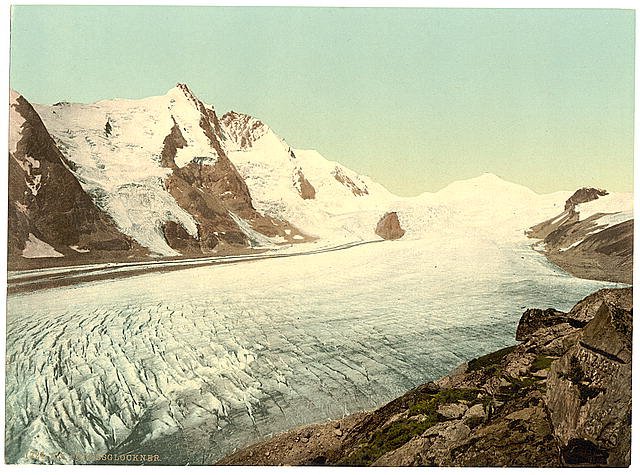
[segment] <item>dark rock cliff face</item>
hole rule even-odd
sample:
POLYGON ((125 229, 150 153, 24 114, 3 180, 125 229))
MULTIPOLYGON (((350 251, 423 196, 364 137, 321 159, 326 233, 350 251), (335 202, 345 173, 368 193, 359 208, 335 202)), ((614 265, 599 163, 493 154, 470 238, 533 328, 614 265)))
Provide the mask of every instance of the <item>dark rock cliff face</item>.
POLYGON ((19 116, 25 120, 19 132, 20 137, 14 153, 9 153, 9 168, 8 173, 9 187, 8 238, 9 264, 10 268, 28 265, 27 259, 20 258, 30 234, 50 245, 66 258, 57 258, 58 263, 68 263, 69 259, 86 257, 79 254, 98 254, 102 251, 140 252, 140 248, 118 230, 109 216, 96 207, 67 166, 64 159, 35 110, 27 100, 20 95, 10 109, 10 114, 19 116), (90 252, 82 253, 69 247, 73 246, 90 252))
POLYGON ((516 341, 526 341, 531 334, 535 333, 539 329, 557 325, 561 323, 569 323, 576 327, 583 326, 581 321, 575 320, 570 320, 564 312, 550 308, 545 310, 537 309, 530 309, 524 312, 519 322, 516 332, 516 341))
POLYGON ((381 218, 377 224, 375 231, 376 234, 386 240, 393 240, 401 238, 405 234, 405 230, 401 226, 396 212, 388 212, 381 218))
POLYGON ((544 253, 550 261, 578 277, 590 279, 632 283, 633 263, 633 219, 605 228, 596 222, 605 214, 596 214, 585 219, 580 220, 576 205, 588 202, 608 194, 605 190, 593 188, 582 188, 574 193, 565 203, 565 211, 559 215, 532 227, 528 232, 528 237, 544 240, 544 253))
POLYGON ((441 380, 420 386, 373 412, 353 415, 341 420, 297 429, 239 451, 221 460, 218 464, 295 465, 463 466, 561 467, 590 466, 617 467, 630 465, 632 288, 601 290, 584 299, 566 313, 551 309, 544 310, 532 309, 525 312, 518 328, 520 344, 469 361, 441 380))
POLYGON ((548 383, 548 396, 547 403, 554 428, 554 433, 561 447, 564 461, 572 465, 605 465, 622 467, 630 464, 631 367, 632 315, 628 309, 603 303, 593 319, 583 330, 577 341, 551 368, 548 383))

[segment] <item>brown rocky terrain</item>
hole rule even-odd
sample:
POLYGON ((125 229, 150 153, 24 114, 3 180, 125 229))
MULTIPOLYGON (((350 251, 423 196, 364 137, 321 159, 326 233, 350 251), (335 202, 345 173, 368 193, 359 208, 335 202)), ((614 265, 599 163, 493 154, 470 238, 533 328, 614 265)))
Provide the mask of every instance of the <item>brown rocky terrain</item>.
POLYGON ((357 186, 351 178, 350 179, 338 165, 332 172, 332 174, 336 181, 337 181, 346 187, 356 196, 361 196, 369 194, 367 187, 365 185, 357 186))
POLYGON ((393 240, 401 238, 405 234, 405 230, 401 226, 396 212, 388 212, 378 221, 375 231, 376 234, 386 240, 393 240))
POLYGON ((296 172, 296 175, 294 179, 294 185, 298 191, 301 197, 306 200, 315 199, 316 194, 316 190, 303 174, 302 170, 298 169, 296 172))
POLYGON ((580 221, 576 205, 597 199, 608 194, 605 190, 593 188, 583 188, 578 190, 566 201, 564 212, 532 227, 527 234, 531 238, 543 240, 544 246, 543 252, 550 261, 574 275, 583 278, 632 284, 633 262, 633 220, 629 220, 607 228, 598 225, 597 220, 605 215, 599 213, 580 221))
POLYGON ((267 129, 263 122, 248 115, 233 111, 229 111, 222 116, 221 122, 227 132, 228 136, 241 150, 245 150, 251 147, 253 143, 265 134, 267 129))
POLYGON ((18 95, 10 108, 11 124, 21 124, 20 129, 11 132, 19 137, 14 152, 9 152, 8 176, 9 186, 8 233, 8 263, 10 268, 38 267, 48 265, 52 260, 57 265, 93 260, 138 257, 144 254, 144 250, 119 231, 110 217, 96 206, 69 169, 65 160, 36 111, 24 97, 18 95), (22 254, 31 235, 50 246, 63 256, 55 258, 23 258, 22 254))
POLYGON ((565 203, 565 210, 569 210, 575 212, 575 207, 576 205, 598 199, 598 197, 607 195, 609 193, 605 190, 596 188, 581 188, 574 193, 565 203))
POLYGON ((632 288, 601 290, 585 298, 566 313, 551 309, 544 310, 530 309, 524 313, 517 330, 519 344, 469 361, 438 381, 421 385, 377 410, 353 415, 344 419, 295 429, 236 452, 219 461, 222 465, 490 466, 547 467, 627 467, 630 463, 632 288))

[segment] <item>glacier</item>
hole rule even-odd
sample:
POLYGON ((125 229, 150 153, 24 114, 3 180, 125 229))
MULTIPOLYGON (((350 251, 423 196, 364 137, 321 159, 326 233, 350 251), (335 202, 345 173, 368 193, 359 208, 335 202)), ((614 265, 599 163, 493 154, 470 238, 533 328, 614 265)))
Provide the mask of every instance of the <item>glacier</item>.
POLYGON ((421 383, 442 376, 463 361, 513 343, 513 337, 520 314, 528 307, 554 307, 564 311, 594 290, 614 284, 576 279, 549 263, 523 239, 504 240, 499 246, 493 236, 464 233, 452 225, 418 239, 375 242, 337 251, 185 269, 8 295, 7 308, 6 400, 6 460, 10 463, 82 463, 77 454, 130 453, 161 453, 161 464, 211 463, 235 449, 294 426, 334 418, 376 406, 421 383), (165 452, 168 444, 181 448, 178 452, 165 452))

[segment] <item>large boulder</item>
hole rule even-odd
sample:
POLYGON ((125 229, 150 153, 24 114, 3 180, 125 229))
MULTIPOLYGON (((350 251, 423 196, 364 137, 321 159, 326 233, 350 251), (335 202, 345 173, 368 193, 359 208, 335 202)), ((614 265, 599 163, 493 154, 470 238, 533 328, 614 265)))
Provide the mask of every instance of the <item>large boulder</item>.
POLYGON ((387 212, 379 221, 375 229, 376 234, 386 240, 393 240, 398 239, 404 236, 405 231, 401 226, 396 212, 387 212))

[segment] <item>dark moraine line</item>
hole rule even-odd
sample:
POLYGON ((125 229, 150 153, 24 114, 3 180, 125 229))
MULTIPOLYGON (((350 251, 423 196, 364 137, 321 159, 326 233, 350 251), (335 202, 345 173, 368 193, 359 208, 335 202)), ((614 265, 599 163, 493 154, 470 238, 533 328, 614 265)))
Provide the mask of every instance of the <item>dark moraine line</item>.
POLYGON ((48 269, 34 275, 32 271, 28 271, 28 276, 15 275, 9 276, 7 283, 7 294, 13 294, 74 285, 81 283, 130 277, 155 272, 168 272, 190 268, 246 262, 268 259, 286 258, 324 253, 344 250, 359 246, 384 241, 382 240, 352 242, 326 248, 282 254, 260 254, 227 256, 179 260, 112 264, 106 264, 102 266, 77 269, 71 268, 66 271, 53 271, 48 269))

